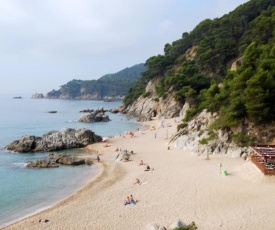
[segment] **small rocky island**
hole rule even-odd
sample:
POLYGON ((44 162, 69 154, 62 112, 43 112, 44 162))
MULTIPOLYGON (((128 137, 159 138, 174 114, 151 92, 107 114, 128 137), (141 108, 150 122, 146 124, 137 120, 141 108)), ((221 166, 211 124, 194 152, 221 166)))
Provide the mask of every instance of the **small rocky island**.
POLYGON ((48 155, 49 159, 40 159, 33 161, 28 162, 26 166, 30 168, 54 168, 59 167, 60 163, 62 165, 70 165, 74 166, 87 164, 85 165, 92 165, 93 163, 91 158, 84 159, 75 155, 71 155, 61 154, 52 153, 48 155))
POLYGON ((33 94, 31 98, 34 99, 44 99, 45 97, 42 93, 38 93, 36 92, 37 93, 33 94))
POLYGON ((51 131, 45 134, 41 137, 33 136, 29 135, 23 136, 20 140, 16 140, 11 143, 5 147, 8 150, 21 153, 38 152, 49 152, 68 149, 79 148, 84 147, 90 144, 102 141, 102 137, 97 135, 92 131, 88 129, 82 128, 80 129, 64 128, 60 131, 51 131))
POLYGON ((84 112, 89 113, 81 117, 78 121, 81 122, 93 123, 94 122, 106 122, 110 121, 109 116, 107 115, 105 115, 106 109, 105 111, 103 107, 101 108, 96 110, 90 109, 88 109, 80 111, 80 112, 84 112))

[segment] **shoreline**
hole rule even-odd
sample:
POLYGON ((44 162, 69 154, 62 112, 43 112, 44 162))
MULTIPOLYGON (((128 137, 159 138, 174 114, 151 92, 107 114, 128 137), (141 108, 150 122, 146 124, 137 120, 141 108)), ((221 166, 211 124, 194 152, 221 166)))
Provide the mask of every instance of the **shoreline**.
POLYGON ((96 163, 94 168, 89 171, 83 180, 76 186, 74 186, 68 190, 64 190, 64 188, 57 193, 54 197, 53 200, 46 200, 42 202, 41 202, 39 206, 31 207, 26 208, 30 211, 24 212, 21 211, 22 215, 18 216, 20 217, 15 217, 10 220, 1 223, 0 228, 1 229, 8 226, 30 217, 47 210, 51 208, 60 202, 67 199, 83 188, 91 181, 90 177, 95 177, 100 171, 100 169, 96 163))
POLYGON ((122 229, 132 230, 144 229, 147 224, 154 223, 168 227, 180 218, 184 223, 189 224, 194 221, 199 229, 267 229, 271 226, 275 226, 275 220, 272 215, 275 209, 271 199, 275 198, 274 177, 263 176, 250 161, 244 161, 240 158, 233 158, 227 155, 210 155, 210 160, 206 160, 204 156, 200 156, 185 150, 167 148, 167 136, 169 131, 170 137, 176 130, 177 124, 171 119, 164 119, 165 123, 172 125, 162 128, 157 128, 157 121, 144 122, 150 127, 156 126, 155 131, 149 128, 145 131, 135 132, 135 138, 117 136, 110 139, 110 147, 103 147, 103 143, 98 143, 85 147, 91 152, 95 150, 99 152, 102 161, 98 164, 101 172, 71 196, 46 210, 7 226, 1 229, 40 229, 41 225, 37 224, 37 220, 47 218, 49 222, 43 224, 43 228, 54 229, 122 229), (134 152, 129 162, 114 161, 113 155, 116 148, 126 149, 134 152), (123 205, 124 199, 131 194, 139 201, 136 205, 123 205), (137 165, 141 159, 155 170, 147 172, 143 170, 146 167, 137 165), (228 176, 221 176, 219 169, 220 163, 228 171, 228 176), (136 177, 145 183, 141 185, 134 184, 136 177))

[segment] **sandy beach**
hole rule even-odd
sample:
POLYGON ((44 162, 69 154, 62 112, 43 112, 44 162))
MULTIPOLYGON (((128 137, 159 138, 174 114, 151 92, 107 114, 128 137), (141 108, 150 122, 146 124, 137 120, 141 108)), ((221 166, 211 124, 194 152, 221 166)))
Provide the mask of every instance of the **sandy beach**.
MULTIPOLYGON (((104 147, 102 142, 88 146, 87 150, 94 159, 96 154, 92 154, 95 150, 99 152, 101 161, 97 163, 100 168, 100 173, 81 189, 71 196, 46 210, 17 222, 1 229, 57 229, 132 230, 144 230, 147 224, 154 223, 168 227, 180 218, 186 225, 194 221, 199 229, 211 230, 216 229, 275 229, 275 207, 273 202, 275 198, 275 177, 264 176, 249 160, 245 161, 241 158, 235 158, 225 155, 210 155, 210 159, 206 161, 206 156, 198 156, 193 153, 183 150, 167 148, 167 137, 176 132, 176 124, 172 118, 164 121, 170 125, 155 130, 135 131, 135 137, 127 136, 110 138, 110 147, 104 147), (117 147, 123 150, 133 151, 130 162, 115 161, 113 156, 117 147), (131 194, 139 201, 134 205, 124 205, 124 199, 131 194), (138 165, 141 159, 154 170, 144 171, 145 165, 138 165), (227 177, 220 174, 220 164, 228 173, 227 177), (49 219, 48 223, 38 223, 38 219, 49 219), (136 177, 141 180, 142 185, 134 184, 136 177)), ((146 122, 150 126, 157 126, 157 121, 146 122)))

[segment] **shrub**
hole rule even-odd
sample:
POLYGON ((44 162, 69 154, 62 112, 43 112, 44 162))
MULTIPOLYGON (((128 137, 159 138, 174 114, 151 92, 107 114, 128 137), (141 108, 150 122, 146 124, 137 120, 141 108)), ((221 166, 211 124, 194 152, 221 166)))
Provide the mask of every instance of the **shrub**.
POLYGON ((177 126, 177 131, 179 131, 179 130, 184 128, 188 126, 189 125, 185 122, 180 124, 177 126))
POLYGON ((236 134, 232 135, 233 141, 242 147, 247 146, 252 142, 252 140, 248 135, 239 133, 240 134, 236 134))
POLYGON ((184 120, 186 122, 190 121, 198 112, 198 109, 196 108, 191 108, 187 110, 184 120))
POLYGON ((200 140, 199 143, 203 145, 209 144, 208 143, 208 139, 204 138, 200 140))
POLYGON ((199 138, 204 132, 204 130, 200 130, 199 135, 198 133, 199 138))
POLYGON ((142 95, 144 99, 145 98, 149 96, 150 96, 151 93, 147 91, 146 93, 145 91, 142 95))

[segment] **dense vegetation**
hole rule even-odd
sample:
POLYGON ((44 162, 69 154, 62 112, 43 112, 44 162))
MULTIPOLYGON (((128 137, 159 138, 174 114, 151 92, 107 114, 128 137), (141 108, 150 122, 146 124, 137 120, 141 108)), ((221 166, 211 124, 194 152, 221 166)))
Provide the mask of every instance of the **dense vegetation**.
POLYGON ((59 90, 53 90, 48 93, 46 97, 51 98, 58 98, 62 97, 69 98, 87 98, 102 99, 105 97, 123 97, 128 92, 129 88, 135 84, 140 78, 142 72, 147 70, 147 67, 143 64, 140 64, 127 68, 114 74, 108 74, 103 76, 97 80, 73 80, 61 86, 59 90))
POLYGON ((131 88, 124 101, 125 106, 130 104, 141 95, 146 96, 145 89, 148 82, 153 79, 158 82, 155 89, 158 97, 164 97, 172 91, 175 99, 183 104, 188 101, 192 108, 187 112, 186 121, 203 109, 219 113, 219 118, 216 122, 216 127, 230 127, 235 126, 245 119, 261 124, 271 122, 275 120, 275 42, 274 38, 275 32, 275 0, 251 0, 220 18, 204 20, 189 33, 183 33, 182 38, 170 44, 166 44, 164 48, 164 55, 160 55, 149 58, 146 62, 148 70, 143 73, 140 81, 131 88), (229 70, 233 62, 237 60, 241 63, 236 71, 229 70))

